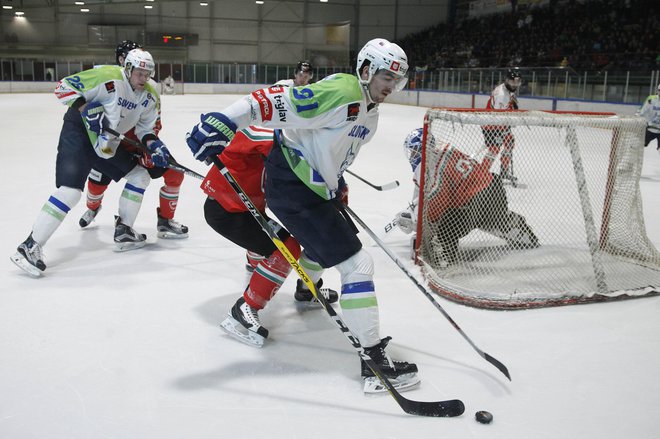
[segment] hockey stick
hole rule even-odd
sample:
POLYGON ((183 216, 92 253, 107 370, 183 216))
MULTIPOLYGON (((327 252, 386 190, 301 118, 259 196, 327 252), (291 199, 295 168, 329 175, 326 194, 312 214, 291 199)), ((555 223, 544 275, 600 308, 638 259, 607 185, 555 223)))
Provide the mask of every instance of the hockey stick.
POLYGON ((270 238, 275 245, 323 307, 357 351, 359 356, 367 365, 404 411, 409 414, 421 416, 438 417, 452 417, 461 415, 464 411, 464 404, 458 399, 453 400, 429 402, 409 400, 401 395, 382 372, 378 366, 366 353, 359 341, 352 333, 341 318, 330 305, 325 297, 317 291, 315 286, 305 271, 276 234, 265 219, 222 162, 217 156, 211 156, 213 162, 239 197, 245 206, 259 224, 262 229, 270 238))
POLYGON ((405 267, 402 263, 355 213, 349 206, 344 207, 356 221, 371 237, 396 264, 413 282, 418 288, 434 305, 473 348, 478 352, 480 356, 493 365, 505 375, 510 381, 511 378, 508 370, 505 365, 495 358, 479 349, 473 342, 435 299, 429 291, 423 286, 419 282, 405 267))
POLYGON ((399 186, 399 182, 396 180, 387 184, 379 186, 380 185, 375 185, 363 178, 351 171, 347 169, 346 168, 346 172, 351 175, 373 188, 379 191, 383 191, 393 189, 399 186))

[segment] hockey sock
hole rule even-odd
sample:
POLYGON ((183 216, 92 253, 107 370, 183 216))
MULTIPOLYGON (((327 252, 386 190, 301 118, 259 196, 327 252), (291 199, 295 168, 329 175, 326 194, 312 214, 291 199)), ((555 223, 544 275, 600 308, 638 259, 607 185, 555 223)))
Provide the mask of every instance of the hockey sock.
POLYGON ((362 249, 350 258, 335 267, 340 271, 342 286, 340 304, 342 311, 342 315, 351 332, 356 335, 363 346, 370 347, 380 343, 379 328, 379 313, 373 280, 373 260, 366 250, 362 249))
MULTIPOLYGON (((291 266, 278 249, 274 253, 260 262, 255 269, 252 275, 248 286, 245 291, 243 296, 247 304, 258 310, 263 309, 271 298, 275 295, 292 269, 291 266)), ((300 249, 298 243, 291 237, 289 237, 283 242, 295 257, 299 257, 300 253, 300 249)))
POLYGON ((163 218, 172 219, 174 215, 178 202, 180 187, 183 180, 183 174, 169 168, 163 175, 165 185, 161 187, 159 195, 160 199, 160 214, 163 218))
POLYGON ((118 212, 123 224, 133 228, 135 220, 140 209, 145 190, 150 181, 150 177, 146 169, 140 166, 137 166, 125 176, 126 182, 119 201, 118 212))
MULTIPOLYGON (((317 263, 310 258, 303 250, 300 256, 299 261, 300 265, 305 271, 308 275, 311 281, 316 285, 322 276, 324 269, 317 263)), ((303 283, 303 289, 308 290, 307 285, 303 283)))
POLYGON ((101 184, 95 182, 90 179, 87 183, 87 187, 86 204, 87 208, 91 210, 97 210, 101 206, 104 195, 104 193, 107 189, 108 185, 101 184))
POLYGON ((62 186, 54 192, 43 206, 36 219, 32 231, 32 236, 35 241, 43 246, 57 229, 60 225, 68 213, 79 201, 83 192, 79 189, 62 186))
POLYGON ((258 266, 257 265, 265 259, 265 257, 257 253, 247 250, 246 253, 247 265, 251 266, 253 270, 254 269, 258 266))

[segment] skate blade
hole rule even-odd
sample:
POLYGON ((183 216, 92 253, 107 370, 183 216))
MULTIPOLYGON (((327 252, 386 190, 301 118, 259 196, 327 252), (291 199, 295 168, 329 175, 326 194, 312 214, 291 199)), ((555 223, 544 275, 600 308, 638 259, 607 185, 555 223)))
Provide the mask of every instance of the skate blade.
POLYGON ((229 315, 220 325, 225 332, 237 340, 253 347, 262 348, 265 341, 264 337, 243 327, 239 322, 229 315))
MULTIPOLYGON (((395 389, 401 392, 416 388, 421 382, 416 373, 407 374, 401 375, 395 379, 389 379, 395 389)), ((363 390, 365 394, 382 394, 388 392, 387 388, 383 386, 383 385, 377 377, 368 377, 364 379, 364 385, 363 390)))
POLYGON ((169 232, 168 232, 161 231, 157 232, 157 237, 163 239, 184 239, 188 238, 188 233, 178 234, 173 233, 169 232))
POLYGON ((42 276, 43 272, 36 267, 29 263, 23 256, 23 255, 18 252, 17 251, 14 255, 10 256, 10 260, 18 267, 32 277, 37 278, 42 276))
POLYGON ((117 252, 122 252, 139 249, 144 247, 146 245, 146 241, 142 241, 138 242, 116 242, 115 245, 114 251, 117 252))

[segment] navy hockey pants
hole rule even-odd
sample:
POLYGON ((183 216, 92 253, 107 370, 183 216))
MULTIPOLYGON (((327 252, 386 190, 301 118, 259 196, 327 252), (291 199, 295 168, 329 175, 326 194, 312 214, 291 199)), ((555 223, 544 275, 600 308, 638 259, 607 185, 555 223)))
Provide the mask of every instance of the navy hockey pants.
POLYGON ((122 148, 118 148, 114 157, 107 159, 100 158, 95 152, 90 141, 78 110, 69 108, 64 117, 63 125, 60 133, 56 163, 56 187, 64 186, 84 190, 86 179, 92 167, 116 181, 122 178, 136 166, 137 160, 133 155, 122 148))
POLYGON ((288 164, 282 152, 282 148, 276 141, 266 161, 266 181, 265 188, 267 204, 277 217, 301 245, 308 256, 324 268, 330 268, 346 260, 355 254, 363 247, 357 236, 355 226, 346 220, 333 200, 325 200, 311 190, 297 177, 288 164))

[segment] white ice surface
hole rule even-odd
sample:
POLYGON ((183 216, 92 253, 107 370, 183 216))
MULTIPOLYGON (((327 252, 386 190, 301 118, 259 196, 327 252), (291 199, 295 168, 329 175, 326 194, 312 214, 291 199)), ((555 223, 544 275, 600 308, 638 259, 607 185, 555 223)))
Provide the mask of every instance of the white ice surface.
MULTIPOLYGON (((5 268, 0 271, 0 439, 139 438, 446 438, 533 439, 550 438, 657 438, 660 399, 660 298, 655 297, 601 304, 510 312, 478 310, 437 299, 479 348, 505 363, 514 379, 510 382, 483 360, 378 247, 367 247, 375 260, 382 335, 394 336, 390 351, 398 357, 418 363, 422 386, 403 395, 417 400, 463 399, 467 412, 455 419, 420 418, 404 414, 390 396, 366 397, 361 392, 358 357, 323 309, 298 309, 293 302, 294 278, 290 278, 261 316, 271 335, 265 347, 257 350, 231 339, 220 330, 219 323, 243 289, 243 251, 212 231, 204 222, 199 181, 189 177, 184 181, 176 219, 190 227, 189 240, 166 241, 155 238, 157 194, 162 180, 154 181, 148 190, 135 228, 149 236, 145 249, 119 254, 112 251, 113 216, 122 184, 113 184, 105 196, 104 209, 94 226, 84 231, 76 224, 85 207, 82 200, 45 247, 48 268, 43 279, 33 279, 20 272, 7 258, 27 235, 39 209, 53 190, 56 147, 64 109, 52 95, 0 95, 0 205, 0 239, 5 268), (476 410, 490 410, 495 418, 491 425, 480 425, 473 419, 476 410)), ((349 176, 351 207, 377 231, 405 206, 412 192, 411 174, 400 146, 407 132, 423 123, 424 109, 383 104, 380 127, 372 143, 363 149, 351 170, 378 184, 398 179, 402 187, 381 194, 349 176)), ((237 96, 164 96, 162 136, 178 160, 203 174, 206 168, 191 158, 184 141, 184 134, 197 122, 200 112, 219 111, 237 96)), ((651 239, 660 246, 658 195, 660 191, 660 158, 653 143, 647 150, 642 182, 647 226, 651 239)), ((407 261, 408 237, 396 230, 385 240, 401 259, 407 261)), ((327 286, 339 288, 338 274, 333 269, 324 276, 327 286)))

